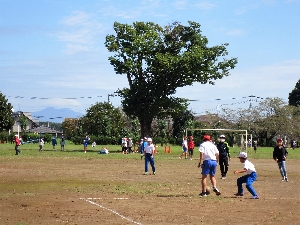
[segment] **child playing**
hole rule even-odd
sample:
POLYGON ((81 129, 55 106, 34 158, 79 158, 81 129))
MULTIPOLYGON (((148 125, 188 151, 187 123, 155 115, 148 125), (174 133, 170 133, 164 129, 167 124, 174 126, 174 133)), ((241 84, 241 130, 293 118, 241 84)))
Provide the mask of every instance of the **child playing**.
POLYGON ((179 158, 182 159, 182 156, 185 156, 185 159, 187 159, 187 153, 188 149, 187 142, 187 138, 185 135, 182 142, 182 151, 183 151, 179 158))
POLYGON ((238 157, 241 163, 245 164, 244 165, 242 170, 238 170, 234 171, 234 174, 243 173, 247 172, 245 173, 247 174, 237 179, 238 193, 234 195, 239 196, 243 196, 244 194, 243 188, 241 184, 246 183, 246 187, 248 191, 252 194, 252 199, 259 199, 259 197, 256 192, 254 188, 252 187, 252 183, 256 180, 257 176, 256 172, 255 167, 247 158, 247 153, 245 152, 241 152, 238 157))

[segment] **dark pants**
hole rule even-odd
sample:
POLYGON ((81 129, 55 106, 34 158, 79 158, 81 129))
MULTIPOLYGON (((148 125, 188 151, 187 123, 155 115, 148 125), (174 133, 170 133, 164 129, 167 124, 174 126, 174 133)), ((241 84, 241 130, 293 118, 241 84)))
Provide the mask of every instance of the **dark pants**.
POLYGON ((17 155, 21 152, 18 148, 18 145, 15 145, 15 147, 16 155, 17 155))
POLYGON ((134 152, 132 150, 132 147, 128 147, 128 153, 134 152))
POLYGON ((154 158, 151 157, 151 154, 147 153, 145 155, 145 172, 148 172, 148 167, 149 161, 152 168, 153 173, 154 172, 156 171, 155 168, 154 162, 154 158))
POLYGON ((220 157, 219 159, 219 163, 221 174, 222 177, 226 177, 226 175, 228 171, 229 164, 228 163, 228 157, 220 157))

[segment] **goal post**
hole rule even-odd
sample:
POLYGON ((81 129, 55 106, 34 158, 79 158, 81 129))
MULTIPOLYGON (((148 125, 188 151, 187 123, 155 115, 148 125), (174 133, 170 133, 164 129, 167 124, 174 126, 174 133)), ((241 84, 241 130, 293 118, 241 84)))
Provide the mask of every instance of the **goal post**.
MULTIPOLYGON (((247 141, 248 139, 248 131, 246 130, 227 129, 222 129, 218 128, 214 129, 206 129, 208 128, 203 129, 197 128, 193 129, 187 128, 185 131, 186 136, 188 135, 188 131, 212 131, 229 132, 239 132, 240 135, 242 135, 242 138, 245 134, 246 139, 247 141)), ((245 151, 247 152, 248 144, 246 140, 245 151)), ((241 143, 241 149, 243 148, 244 144, 245 143, 241 143)), ((251 136, 251 144, 252 142, 252 134, 251 136)), ((240 139, 243 140, 243 138, 240 139)))

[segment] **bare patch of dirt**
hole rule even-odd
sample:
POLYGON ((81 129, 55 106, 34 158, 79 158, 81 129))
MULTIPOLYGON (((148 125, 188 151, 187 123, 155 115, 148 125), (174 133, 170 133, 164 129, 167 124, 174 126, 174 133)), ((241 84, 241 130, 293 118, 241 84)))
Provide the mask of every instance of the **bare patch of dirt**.
POLYGON ((258 180, 253 184, 261 199, 253 200, 245 188, 245 197, 233 197, 237 191, 236 180, 240 175, 234 175, 233 171, 242 167, 237 158, 230 161, 230 172, 225 180, 220 179, 218 170, 217 177, 217 184, 221 192, 221 196, 210 195, 204 198, 198 196, 201 190, 200 171, 197 167, 197 160, 190 161, 173 158, 156 157, 157 175, 143 175, 144 163, 137 154, 131 154, 122 159, 113 159, 97 156, 93 156, 85 158, 75 157, 30 157, 26 158, 16 157, 5 161, 2 157, 0 165, 0 175, 1 179, 0 188, 0 218, 1 224, 33 225, 38 224, 143 224, 223 224, 300 224, 299 207, 300 203, 299 182, 299 160, 288 160, 287 165, 289 177, 289 182, 282 182, 277 165, 272 159, 268 160, 249 159, 255 164, 258 174, 258 180))

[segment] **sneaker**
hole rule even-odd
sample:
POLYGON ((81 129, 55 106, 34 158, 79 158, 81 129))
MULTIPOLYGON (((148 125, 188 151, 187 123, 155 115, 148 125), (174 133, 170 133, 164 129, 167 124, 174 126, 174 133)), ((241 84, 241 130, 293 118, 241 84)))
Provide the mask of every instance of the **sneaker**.
POLYGON ((214 186, 213 190, 216 194, 217 196, 221 195, 221 192, 215 187, 214 186))
POLYGON ((222 179, 226 179, 226 177, 224 176, 222 177, 220 178, 222 179))
POLYGON ((144 172, 144 175, 147 175, 148 173, 149 172, 144 172))
POLYGON ((251 199, 260 199, 260 197, 258 196, 252 196, 251 199))
POLYGON ((201 197, 206 197, 207 196, 206 192, 203 192, 198 195, 201 197))
POLYGON ((288 178, 286 177, 285 176, 285 181, 288 182, 288 178))
POLYGON ((157 172, 153 172, 153 175, 157 174, 155 173, 157 172))
POLYGON ((242 193, 237 193, 233 195, 237 196, 244 196, 244 194, 242 193))
POLYGON ((282 181, 285 181, 286 178, 284 177, 283 176, 282 181))

